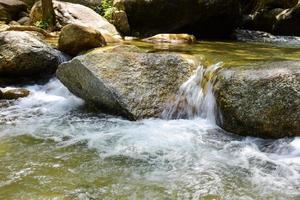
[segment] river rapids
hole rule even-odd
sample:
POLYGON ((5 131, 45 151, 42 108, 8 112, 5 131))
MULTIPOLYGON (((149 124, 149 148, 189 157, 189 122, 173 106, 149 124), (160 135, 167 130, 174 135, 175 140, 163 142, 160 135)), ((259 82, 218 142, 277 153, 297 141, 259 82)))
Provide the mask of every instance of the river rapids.
POLYGON ((264 199, 300 200, 300 138, 288 138, 276 140, 267 140, 256 138, 238 136, 224 131, 215 124, 217 111, 212 91, 213 73, 221 67, 220 63, 205 69, 200 66, 192 77, 179 88, 176 101, 171 105, 167 106, 162 119, 147 119, 135 122, 112 116, 94 112, 84 104, 82 100, 74 96, 55 78, 44 84, 26 85, 31 92, 28 97, 14 101, 2 101, 0 111, 0 199, 56 199, 133 199, 165 200, 171 199, 240 200, 264 199), (208 81, 204 81, 205 77, 210 77, 208 81))

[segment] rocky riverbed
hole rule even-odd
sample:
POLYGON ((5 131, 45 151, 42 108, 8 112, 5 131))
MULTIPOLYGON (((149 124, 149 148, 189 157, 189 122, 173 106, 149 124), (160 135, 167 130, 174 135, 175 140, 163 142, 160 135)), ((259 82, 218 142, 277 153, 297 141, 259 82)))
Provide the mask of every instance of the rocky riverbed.
MULTIPOLYGON (((297 199, 299 195, 300 166, 299 155, 299 138, 295 137, 272 140, 238 136, 220 129, 208 115, 190 115, 188 119, 147 119, 136 121, 128 121, 123 118, 111 116, 95 110, 73 95, 55 78, 44 84, 36 84, 24 86, 30 92, 30 96, 14 101, 2 101, 1 116, 1 137, 0 158, 2 178, 0 184, 0 196, 7 199, 30 198, 45 198, 98 199, 131 198, 144 199, 150 198, 155 199, 193 198, 216 199, 246 198, 251 199, 264 198, 297 199)), ((205 56, 215 58, 206 62, 222 61, 223 57, 219 52, 226 47, 233 60, 223 63, 223 67, 232 66, 236 69, 241 64, 254 62, 251 58, 257 56, 258 61, 273 62, 275 57, 289 51, 288 56, 295 55, 296 59, 298 50, 294 48, 286 48, 260 44, 223 42, 215 41, 192 46, 168 46, 169 50, 201 57, 205 56), (269 53, 273 52, 272 56, 260 54, 259 49, 269 49, 269 53), (243 56, 239 55, 239 51, 243 51, 243 56), (199 53, 202 49, 204 54, 199 53)), ((133 42, 145 51, 166 52, 166 45, 159 48, 148 43, 133 42)), ((191 88, 193 81, 198 80, 192 78, 184 89, 191 88)), ((138 50, 132 47, 130 51, 138 50)), ((199 94, 195 88, 194 93, 199 94)), ((210 103, 214 99, 208 99, 210 103)), ((280 59, 286 60, 285 56, 280 59)))
POLYGON ((300 44, 298 20, 299 2, 292 0, 283 1, 203 0, 179 0, 175 3, 169 0, 137 1, 116 0, 112 1, 84 0, 53 1, 53 11, 56 23, 51 25, 43 17, 42 3, 29 0, 0 0, 0 57, 0 199, 203 199, 207 200, 224 199, 300 199, 300 44))

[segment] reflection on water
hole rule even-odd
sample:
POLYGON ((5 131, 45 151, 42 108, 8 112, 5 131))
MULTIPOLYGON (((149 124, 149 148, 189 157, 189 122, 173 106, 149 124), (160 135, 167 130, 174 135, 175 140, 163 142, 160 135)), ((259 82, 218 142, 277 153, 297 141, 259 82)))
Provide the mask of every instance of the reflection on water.
POLYGON ((266 140, 241 137, 226 133, 205 119, 198 118, 191 120, 172 120, 150 119, 133 122, 110 116, 96 114, 85 109, 82 101, 69 93, 58 80, 54 79, 45 85, 36 85, 26 87, 32 91, 29 97, 10 103, 10 107, 0 109, 0 119, 0 199, 210 199, 300 199, 300 138, 296 138, 277 140, 266 140))
POLYGON ((219 62, 223 62, 225 64, 224 67, 231 67, 247 65, 254 63, 252 62, 269 61, 299 60, 300 56, 300 51, 299 49, 300 45, 296 49, 294 45, 286 45, 276 46, 270 44, 256 43, 251 43, 232 41, 200 41, 196 44, 191 45, 177 44, 178 45, 170 44, 154 44, 136 41, 131 41, 127 44, 133 44, 138 46, 149 50, 153 52, 168 51, 190 54, 194 55, 200 59, 206 61, 207 65, 211 65, 219 62))
MULTIPOLYGON (((262 42, 257 38, 250 40, 253 42, 231 41, 204 41, 200 40, 197 44, 170 44, 166 43, 158 44, 148 43, 140 41, 135 40, 129 41, 124 41, 124 44, 136 45, 137 46, 149 50, 149 52, 175 52, 184 53, 196 56, 201 60, 205 61, 207 65, 211 65, 219 62, 223 62, 225 64, 224 67, 231 67, 247 65, 254 63, 252 62, 267 61, 273 61, 296 60, 300 60, 300 38, 295 42, 285 37, 280 40, 281 42, 284 38, 284 42, 277 43, 279 36, 274 39, 270 38, 270 43, 266 43, 262 42)), ((47 42, 54 46, 58 46, 57 45, 58 38, 48 38, 47 42)), ((240 38, 241 41, 243 38, 240 38)))
MULTIPOLYGON (((294 200, 300 199, 300 138, 293 138, 277 140, 267 140, 238 136, 224 132, 206 117, 187 120, 172 120, 150 119, 134 122, 93 112, 79 99, 70 94, 66 88, 56 79, 52 79, 47 84, 26 86, 32 92, 28 97, 14 101, 0 101, 0 199, 10 200, 23 199, 146 199, 154 200, 193 199, 217 200, 222 199, 271 199, 294 200)), ((129 42, 152 51, 176 51, 195 55, 206 60, 210 64, 222 61, 225 66, 236 66, 253 63, 255 61, 294 60, 300 58, 300 52, 297 48, 272 46, 264 44, 251 44, 253 43, 200 41, 197 45, 158 46, 139 42, 129 42)), ((184 91, 191 91, 193 84, 187 84, 184 91)), ((189 82, 198 81, 197 76, 189 82)))

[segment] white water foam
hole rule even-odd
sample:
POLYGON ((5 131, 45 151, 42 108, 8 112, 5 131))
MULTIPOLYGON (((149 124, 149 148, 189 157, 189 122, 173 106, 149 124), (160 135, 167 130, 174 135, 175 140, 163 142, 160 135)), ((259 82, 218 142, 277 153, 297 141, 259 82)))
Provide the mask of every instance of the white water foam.
MULTIPOLYGON (((201 118, 202 112, 207 102, 212 105, 207 96, 212 89, 207 86, 198 92, 197 97, 201 103, 193 101, 194 96, 189 92, 194 107, 200 105, 198 112, 190 112, 192 120, 178 119, 174 120, 150 119, 134 122, 108 116, 82 112, 79 108, 83 106, 83 101, 75 97, 56 79, 52 79, 47 85, 36 85, 27 87, 31 92, 30 96, 12 103, 10 107, 4 107, 0 109, 1 122, 0 133, 8 137, 24 134, 46 140, 54 140, 58 148, 62 148, 85 144, 88 149, 96 150, 102 163, 115 158, 129 159, 126 165, 108 167, 124 171, 124 176, 115 179, 114 185, 118 187, 103 186, 102 191, 109 193, 127 194, 130 190, 128 199, 134 199, 137 189, 150 196, 156 195, 154 199, 169 199, 173 197, 180 199, 198 199, 209 194, 226 199, 297 199, 300 195, 300 138, 296 138, 276 140, 266 140, 254 138, 247 138, 236 136, 226 133, 211 123, 207 114, 201 118), (149 190, 154 184, 163 193, 157 194, 157 190, 149 190), (206 98, 200 94, 206 93, 206 98)), ((202 75, 216 70, 212 68, 204 72, 198 69, 198 74, 189 80, 182 88, 186 91, 192 91, 194 85, 199 85, 202 75)), ((92 184, 83 192, 98 196, 100 189, 92 184)), ((91 169, 93 165, 82 163, 81 172, 76 169, 69 169, 81 173, 91 169)), ((99 178, 110 176, 110 169, 102 169, 103 173, 99 178)), ((29 160, 25 169, 32 165, 29 160)), ((213 109, 209 108, 207 112, 211 114, 213 109)), ((26 154, 26 148, 22 149, 26 154)), ((35 170, 36 166, 30 169, 35 170)))
POLYGON ((213 85, 215 80, 216 74, 222 67, 222 63, 218 63, 205 69, 202 65, 198 67, 193 76, 192 76, 181 86, 174 102, 171 102, 164 111, 162 115, 164 119, 177 119, 184 118, 191 119, 199 117, 208 120, 212 124, 216 124, 216 103, 215 98, 213 92, 213 85))

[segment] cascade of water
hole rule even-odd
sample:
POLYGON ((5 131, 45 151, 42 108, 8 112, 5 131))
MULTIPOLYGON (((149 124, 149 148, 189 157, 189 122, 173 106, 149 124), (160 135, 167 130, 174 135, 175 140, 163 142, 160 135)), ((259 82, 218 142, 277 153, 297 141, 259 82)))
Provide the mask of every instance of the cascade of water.
POLYGON ((208 120, 215 125, 216 119, 216 105, 215 98, 213 92, 213 85, 216 77, 215 75, 222 66, 222 63, 218 63, 205 68, 201 65, 198 67, 193 76, 190 77, 186 82, 182 84, 176 96, 175 101, 171 102, 162 113, 162 117, 166 119, 175 119, 186 118, 190 119, 200 117, 208 120))

